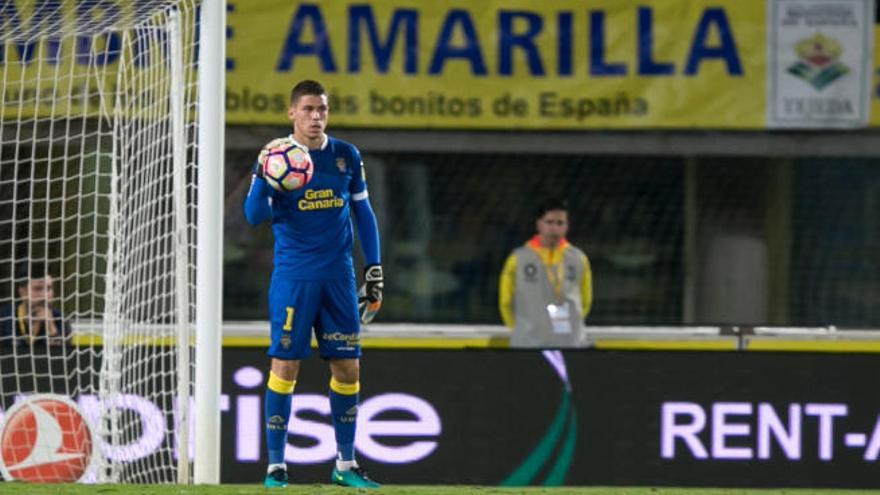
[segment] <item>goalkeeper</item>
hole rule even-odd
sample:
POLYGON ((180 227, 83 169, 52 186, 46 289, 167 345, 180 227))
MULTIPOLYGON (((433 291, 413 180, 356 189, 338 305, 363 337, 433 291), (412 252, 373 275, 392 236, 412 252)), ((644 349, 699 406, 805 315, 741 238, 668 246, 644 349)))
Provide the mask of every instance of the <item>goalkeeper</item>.
POLYGON ((290 192, 276 192, 263 180, 261 163, 256 164, 250 189, 244 203, 244 213, 248 222, 255 226, 270 218, 274 237, 274 265, 269 292, 270 345, 271 369, 266 390, 264 411, 269 465, 264 483, 268 487, 286 487, 288 478, 284 455, 292 399, 301 360, 309 356, 313 329, 321 357, 328 360, 331 373, 329 399, 337 447, 336 462, 330 480, 339 485, 366 488, 379 487, 354 460, 354 445, 359 388, 360 325, 369 323, 381 305, 383 285, 377 222, 369 202, 363 166, 359 152, 353 145, 325 134, 329 111, 327 92, 318 82, 306 80, 296 84, 291 93, 288 117, 294 128, 290 140, 308 149, 315 168, 311 181, 303 188, 290 192), (352 256, 353 232, 350 210, 354 215, 366 265, 360 302, 356 290, 352 256))

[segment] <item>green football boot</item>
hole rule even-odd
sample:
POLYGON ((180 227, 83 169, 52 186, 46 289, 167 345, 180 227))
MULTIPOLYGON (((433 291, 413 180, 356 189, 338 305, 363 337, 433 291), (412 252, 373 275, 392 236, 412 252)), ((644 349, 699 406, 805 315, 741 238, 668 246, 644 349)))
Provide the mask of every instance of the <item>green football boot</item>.
POLYGON ((286 469, 277 468, 268 473, 265 478, 264 483, 265 488, 283 488, 288 486, 288 475, 286 469))
POLYGON ((371 480, 363 468, 359 467, 355 467, 350 470, 341 471, 334 468, 334 469, 331 475, 331 482, 337 485, 358 488, 380 488, 379 484, 371 480))

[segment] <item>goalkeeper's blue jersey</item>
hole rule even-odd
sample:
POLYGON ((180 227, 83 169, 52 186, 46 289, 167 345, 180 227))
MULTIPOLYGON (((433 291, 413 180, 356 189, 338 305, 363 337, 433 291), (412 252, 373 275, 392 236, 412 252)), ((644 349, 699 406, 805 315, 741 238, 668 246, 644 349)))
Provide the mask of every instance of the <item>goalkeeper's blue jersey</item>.
POLYGON ((353 279, 354 275, 352 257, 353 231, 350 213, 350 200, 366 200, 367 194, 364 171, 360 153, 354 145, 327 135, 321 149, 313 149, 309 152, 314 164, 314 173, 309 183, 302 188, 291 192, 279 192, 269 188, 272 214, 272 226, 275 242, 274 255, 275 277, 281 276, 291 280, 330 280, 353 279))

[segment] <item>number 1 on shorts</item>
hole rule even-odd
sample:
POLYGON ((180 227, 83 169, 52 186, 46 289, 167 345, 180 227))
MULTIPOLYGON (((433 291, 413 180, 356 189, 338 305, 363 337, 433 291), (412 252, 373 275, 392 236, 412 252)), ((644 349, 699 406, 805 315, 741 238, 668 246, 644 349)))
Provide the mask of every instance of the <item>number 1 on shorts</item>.
POLYGON ((292 328, 292 322, 294 314, 294 308, 287 305, 286 310, 286 314, 287 312, 285 323, 282 329, 285 331, 290 331, 292 328))

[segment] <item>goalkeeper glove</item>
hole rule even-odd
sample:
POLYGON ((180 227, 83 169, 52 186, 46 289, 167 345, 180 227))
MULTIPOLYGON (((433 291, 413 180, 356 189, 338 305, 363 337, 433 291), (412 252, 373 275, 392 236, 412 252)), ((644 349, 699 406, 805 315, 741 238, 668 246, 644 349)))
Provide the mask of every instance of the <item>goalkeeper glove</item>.
POLYGON ((381 265, 368 265, 364 271, 364 283, 359 290, 358 295, 358 299, 360 320, 363 325, 367 325, 372 321, 382 304, 384 284, 383 271, 381 265))

